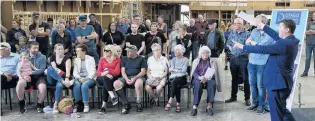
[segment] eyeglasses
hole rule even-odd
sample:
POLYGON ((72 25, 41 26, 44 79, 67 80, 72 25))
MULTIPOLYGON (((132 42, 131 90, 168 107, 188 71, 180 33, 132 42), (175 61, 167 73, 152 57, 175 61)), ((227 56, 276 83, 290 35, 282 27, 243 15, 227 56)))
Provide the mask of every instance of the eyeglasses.
POLYGON ((111 50, 106 50, 105 48, 104 52, 111 52, 111 50))

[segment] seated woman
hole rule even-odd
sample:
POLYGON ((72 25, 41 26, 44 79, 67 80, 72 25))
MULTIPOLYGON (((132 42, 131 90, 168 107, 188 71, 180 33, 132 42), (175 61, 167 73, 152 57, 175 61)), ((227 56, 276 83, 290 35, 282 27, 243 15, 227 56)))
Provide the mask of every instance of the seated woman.
POLYGON ((71 61, 69 56, 65 55, 65 52, 64 45, 60 43, 57 43, 54 47, 54 52, 55 52, 48 60, 51 66, 48 67, 45 72, 46 72, 47 81, 49 85, 54 85, 56 86, 55 91, 55 101, 53 109, 53 113, 55 114, 59 113, 58 108, 58 103, 60 100, 62 95, 62 91, 64 87, 65 86, 69 88, 73 83, 73 81, 70 81, 71 61))
POLYGON ((171 85, 170 98, 165 108, 166 111, 169 111, 171 108, 171 104, 174 97, 175 95, 176 97, 177 104, 176 108, 176 112, 178 113, 181 112, 180 104, 181 88, 181 87, 187 83, 187 79, 186 74, 187 68, 189 64, 189 60, 185 57, 183 55, 185 51, 185 50, 184 46, 179 44, 174 47, 175 54, 175 58, 173 58, 170 62, 170 67, 169 72, 171 73, 169 78, 171 79, 171 85))
POLYGON ((193 108, 191 112, 192 117, 197 115, 197 107, 199 104, 203 91, 204 87, 205 87, 208 93, 207 97, 207 101, 208 105, 207 106, 206 111, 211 117, 213 114, 213 105, 215 97, 216 91, 217 89, 220 93, 221 87, 221 78, 219 74, 219 73, 223 71, 221 67, 218 66, 220 66, 217 58, 211 58, 210 60, 211 50, 206 46, 202 46, 199 51, 199 57, 194 60, 192 64, 192 68, 191 75, 193 78, 192 83, 194 88, 193 89, 194 98, 193 99, 193 108), (207 70, 211 68, 211 69, 215 73, 210 73, 211 71, 207 70), (208 74, 209 74, 210 75, 205 75, 208 74))
POLYGON ((103 96, 103 101, 101 109, 99 113, 103 113, 102 114, 106 112, 106 104, 110 95, 111 99, 111 100, 114 106, 115 105, 118 103, 118 99, 119 98, 115 97, 113 90, 114 89, 113 85, 114 81, 118 79, 118 77, 120 74, 120 58, 117 53, 117 51, 115 45, 106 45, 104 49, 104 57, 101 58, 98 65, 97 74, 97 81, 99 85, 104 86, 103 92, 104 98, 103 96))
POLYGON ((89 104, 88 102, 89 96, 88 92, 89 88, 95 85, 95 80, 93 79, 96 73, 96 69, 95 62, 94 58, 88 55, 87 54, 87 46, 83 44, 80 44, 76 46, 76 50, 77 58, 75 58, 74 63, 74 67, 73 74, 75 81, 74 80, 74 85, 73 92, 75 100, 76 103, 74 107, 73 112, 77 112, 78 103, 81 99, 81 94, 82 96, 83 101, 84 105, 84 109, 83 112, 89 112, 89 104))
POLYGON ((159 97, 162 90, 165 85, 166 78, 168 69, 168 61, 166 57, 162 56, 161 51, 161 47, 159 44, 155 43, 151 46, 153 53, 153 55, 152 56, 148 58, 147 65, 148 63, 147 74, 147 79, 145 88, 146 90, 152 98, 151 97, 150 104, 153 105, 153 104, 157 105, 158 101, 158 97, 159 97), (152 87, 156 87, 156 91, 154 92, 152 89, 152 87))

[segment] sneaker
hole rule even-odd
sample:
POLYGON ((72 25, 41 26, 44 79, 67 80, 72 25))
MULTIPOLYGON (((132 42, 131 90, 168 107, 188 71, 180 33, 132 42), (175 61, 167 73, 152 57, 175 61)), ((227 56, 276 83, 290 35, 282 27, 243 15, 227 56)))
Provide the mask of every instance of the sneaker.
POLYGON ((303 73, 303 75, 302 73, 300 77, 305 77, 309 75, 307 73, 303 73))
POLYGON ((126 105, 125 105, 121 112, 123 114, 128 114, 131 108, 132 107, 128 104, 126 105))
POLYGON ((137 109, 137 112, 142 112, 143 110, 142 104, 141 103, 137 103, 137 107, 136 105, 137 109))
POLYGON ((207 108, 206 111, 208 115, 213 116, 214 113, 212 108, 207 108))
POLYGON ((246 110, 251 112, 253 111, 256 111, 258 106, 259 105, 253 105, 251 106, 246 110))
POLYGON ((237 99, 235 98, 231 98, 227 100, 225 100, 225 103, 229 103, 237 101, 237 99))
MULTIPOLYGON (((20 111, 20 113, 25 113, 26 112, 25 105, 25 101, 23 100, 21 101, 19 101, 20 111)), ((2 110, 1 109, 1 111, 2 111, 2 110)))
POLYGON ((90 106, 86 105, 85 104, 83 112, 85 113, 89 112, 89 107, 90 106))
POLYGON ((191 116, 196 116, 197 114, 197 109, 192 109, 191 114, 191 116))
POLYGON ((78 107, 78 103, 77 105, 76 103, 73 109, 73 113, 77 113, 78 109, 77 111, 78 107))
POLYGON ((251 104, 252 103, 248 100, 245 100, 245 104, 246 106, 250 106, 251 104))
POLYGON ((105 106, 104 108, 103 106, 99 112, 99 114, 105 114, 106 110, 105 106))
POLYGON ((44 113, 43 108, 44 108, 44 104, 42 103, 43 104, 38 103, 37 106, 37 112, 40 113, 44 113))
POLYGON ((58 114, 59 112, 58 107, 56 106, 54 106, 53 110, 53 114, 58 114))
POLYGON ((116 97, 112 97, 114 98, 111 98, 112 105, 114 105, 118 104, 118 98, 116 97))
POLYGON ((264 114, 265 113, 265 109, 259 106, 257 109, 257 110, 256 114, 261 115, 259 114, 264 114))

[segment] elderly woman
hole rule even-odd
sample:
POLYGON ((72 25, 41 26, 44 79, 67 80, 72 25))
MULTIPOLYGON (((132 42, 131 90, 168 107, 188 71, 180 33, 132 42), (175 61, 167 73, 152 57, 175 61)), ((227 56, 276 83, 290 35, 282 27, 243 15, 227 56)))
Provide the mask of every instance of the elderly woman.
POLYGON ((180 103, 181 96, 181 87, 187 83, 186 73, 188 65, 189 65, 189 60, 185 57, 183 55, 185 51, 185 49, 183 45, 176 45, 174 48, 175 54, 175 58, 173 58, 170 62, 170 67, 169 72, 171 73, 169 78, 171 79, 171 85, 170 98, 165 108, 166 111, 169 111, 171 108, 172 101, 174 97, 175 95, 176 97, 177 104, 176 108, 176 112, 181 112, 180 103))
POLYGON ((52 45, 54 45, 58 43, 64 44, 62 45, 65 47, 64 50, 66 54, 67 55, 71 56, 72 55, 71 51, 72 49, 72 43, 71 36, 72 36, 70 32, 67 32, 67 31, 64 24, 58 24, 56 27, 57 34, 53 34, 52 37, 52 45))
POLYGON ((54 85, 56 86, 55 93, 55 101, 53 111, 54 114, 60 113, 58 111, 58 103, 60 100, 62 95, 62 91, 64 87, 65 86, 69 88, 73 83, 73 81, 70 81, 71 62, 70 57, 66 55, 65 54, 65 50, 63 44, 59 43, 54 46, 54 51, 55 53, 48 59, 51 66, 47 68, 45 72, 46 72, 47 81, 49 85, 54 85))
POLYGON ((94 58, 88 55, 87 54, 87 46, 83 44, 80 44, 76 46, 76 50, 77 58, 75 58, 74 63, 74 67, 73 74, 75 81, 74 80, 74 85, 73 92, 75 100, 76 103, 74 107, 73 112, 77 112, 78 103, 81 99, 81 94, 82 96, 83 101, 84 105, 84 109, 83 112, 89 112, 89 108, 88 97, 89 99, 88 90, 89 88, 95 85, 95 80, 93 79, 96 73, 95 62, 94 58))
POLYGON ((115 97, 113 90, 114 89, 113 85, 114 81, 118 79, 118 77, 120 74, 120 58, 117 53, 116 48, 114 45, 106 45, 104 49, 104 57, 101 58, 98 65, 97 74, 97 80, 98 84, 104 87, 103 92, 104 97, 101 109, 99 113, 102 114, 106 112, 106 104, 110 95, 111 99, 112 102, 114 106, 115 105, 118 103, 118 99, 119 98, 115 97))
POLYGON ((26 32, 22 29, 21 28, 21 21, 18 19, 13 19, 12 22, 12 28, 9 30, 8 31, 6 37, 6 41, 10 44, 11 48, 11 52, 12 52, 16 53, 17 49, 18 51, 20 47, 19 43, 19 41, 18 37, 22 35, 26 37, 26 32))
POLYGON ((158 97, 159 97, 162 90, 165 85, 166 75, 167 77, 168 65, 168 61, 166 57, 162 56, 161 51, 161 47, 159 44, 155 43, 151 46, 151 48, 153 52, 153 56, 149 57, 147 62, 148 66, 147 71, 147 79, 145 88, 146 90, 152 98, 151 97, 150 104, 153 105, 153 104, 157 105, 158 101, 158 97), (156 87, 156 91, 154 92, 153 93, 152 87, 156 87))
POLYGON ((219 64, 217 59, 215 58, 211 58, 210 60, 211 50, 206 46, 204 46, 200 48, 199 53, 199 57, 194 60, 192 66, 191 76, 193 77, 192 83, 194 88, 193 89, 194 98, 193 99, 193 108, 191 113, 192 117, 197 115, 197 107, 199 104, 203 91, 205 87, 208 92, 207 97, 207 101, 208 105, 207 106, 206 111, 211 117, 213 114, 213 107, 214 99, 216 92, 216 90, 220 91, 221 93, 221 86, 219 73, 222 72, 221 67, 219 67, 219 64), (217 84, 219 85, 217 89, 217 84))

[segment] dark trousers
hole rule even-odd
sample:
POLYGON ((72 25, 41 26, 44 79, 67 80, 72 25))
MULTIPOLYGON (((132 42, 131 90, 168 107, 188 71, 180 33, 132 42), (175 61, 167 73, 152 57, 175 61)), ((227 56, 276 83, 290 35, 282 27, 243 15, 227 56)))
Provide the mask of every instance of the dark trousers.
POLYGON ((115 78, 111 79, 105 76, 102 76, 97 78, 97 83, 98 81, 99 85, 104 86, 103 91, 103 101, 106 102, 108 101, 109 95, 108 91, 113 91, 114 89, 113 85, 114 81, 118 78, 115 78))
POLYGON ((172 78, 171 85, 171 91, 170 95, 173 99, 176 95, 176 100, 179 104, 181 100, 180 101, 181 95, 181 87, 187 83, 186 79, 187 80, 186 76, 181 76, 183 77, 177 77, 173 79, 172 78))
POLYGON ((17 76, 13 77, 12 76, 12 80, 8 81, 6 76, 5 75, 1 75, 1 90, 6 89, 12 88, 16 86, 17 85, 18 77, 17 76))
POLYGON ((286 107, 286 100, 289 96, 291 91, 290 89, 283 89, 279 90, 268 90, 268 100, 270 107, 270 111, 271 121, 295 121, 295 119, 291 113, 286 107))
POLYGON ((220 54, 217 54, 217 51, 213 49, 211 49, 211 57, 215 57, 216 58, 220 56, 220 54))
POLYGON ((248 56, 242 55, 244 56, 232 56, 230 62, 230 69, 232 77, 232 87, 231 98, 237 99, 238 85, 241 79, 244 83, 244 85, 245 100, 250 100, 250 87, 248 79, 248 71, 247 67, 248 63, 248 56), (240 77, 241 74, 241 78, 240 77))
POLYGON ((208 93, 207 98, 207 103, 213 103, 214 101, 215 94, 216 90, 216 84, 215 80, 212 79, 207 81, 205 84, 201 83, 200 80, 196 79, 194 79, 193 82, 193 92, 194 96, 193 100, 193 104, 198 106, 203 92, 203 89, 206 88, 208 93))

